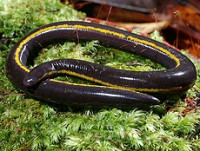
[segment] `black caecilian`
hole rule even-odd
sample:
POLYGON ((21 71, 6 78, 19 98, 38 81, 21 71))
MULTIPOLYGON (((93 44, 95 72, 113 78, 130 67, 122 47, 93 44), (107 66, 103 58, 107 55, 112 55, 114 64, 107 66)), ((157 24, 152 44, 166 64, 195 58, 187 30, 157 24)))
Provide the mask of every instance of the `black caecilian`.
POLYGON ((108 26, 78 21, 66 21, 64 22, 58 22, 46 25, 33 31, 21 39, 14 47, 11 51, 8 58, 6 67, 7 71, 7 76, 14 85, 26 92, 46 101, 50 101, 67 105, 94 106, 101 107, 105 106, 116 107, 134 107, 158 104, 159 100, 151 94, 173 93, 177 93, 185 91, 193 85, 196 79, 196 70, 193 64, 186 56, 166 45, 142 36, 108 26), (68 41, 73 41, 77 42, 82 41, 90 41, 93 40, 98 40, 101 45, 118 49, 140 55, 159 63, 167 68, 167 70, 157 71, 134 72, 111 68, 80 60, 72 59, 60 59, 44 63, 31 70, 27 67, 27 61, 39 51, 48 45, 68 41), (89 80, 101 85, 85 85, 59 81, 49 78, 59 74, 67 74, 89 80))

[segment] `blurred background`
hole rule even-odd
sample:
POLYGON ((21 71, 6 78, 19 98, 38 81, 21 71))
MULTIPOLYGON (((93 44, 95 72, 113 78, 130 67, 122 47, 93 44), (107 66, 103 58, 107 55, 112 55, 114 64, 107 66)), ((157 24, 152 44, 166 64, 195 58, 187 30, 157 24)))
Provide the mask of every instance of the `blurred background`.
MULTIPOLYGON (((95 22, 119 27, 131 31, 135 30, 144 34, 150 33, 156 30, 159 30, 161 34, 165 39, 168 43, 180 49, 188 50, 194 56, 200 58, 200 2, 199 0, 138 0, 136 1, 130 0, 74 0, 69 0, 70 4, 72 4, 75 9, 85 12, 87 15, 86 19, 95 22)), ((66 2, 66 0, 61 0, 62 4, 66 2)))

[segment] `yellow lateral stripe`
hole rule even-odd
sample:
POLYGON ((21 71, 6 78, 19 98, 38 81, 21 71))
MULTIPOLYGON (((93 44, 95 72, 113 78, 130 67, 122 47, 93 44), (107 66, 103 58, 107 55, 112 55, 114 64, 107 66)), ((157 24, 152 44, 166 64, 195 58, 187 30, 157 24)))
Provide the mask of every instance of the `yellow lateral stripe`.
MULTIPOLYGON (((110 84, 109 88, 121 90, 126 90, 138 93, 143 92, 153 92, 151 93, 158 92, 171 92, 175 91, 180 90, 183 88, 181 87, 174 87, 166 89, 157 89, 149 88, 151 89, 145 88, 131 88, 119 86, 114 87, 110 84)), ((65 81, 60 81, 53 79, 51 79, 49 80, 57 83, 67 84, 76 86, 80 86, 91 87, 107 88, 109 87, 98 85, 91 85, 83 84, 73 83, 65 81)))
MULTIPOLYGON (((43 32, 48 31, 54 29, 55 29, 56 26, 49 26, 51 27, 44 28, 39 30, 25 38, 19 45, 16 50, 15 56, 15 60, 16 62, 20 67, 21 68, 27 72, 31 71, 23 65, 21 63, 19 59, 19 55, 22 49, 23 45, 27 43, 29 40, 42 33, 43 32)), ((67 25, 66 27, 68 27, 67 25)))
POLYGON ((88 30, 98 31, 98 32, 112 35, 116 36, 120 38, 124 38, 125 40, 126 36, 124 34, 112 31, 106 29, 98 28, 90 26, 77 25, 73 25, 69 27, 80 29, 84 29, 86 30, 90 29, 88 30))
POLYGON ((176 66, 177 68, 180 64, 180 60, 174 55, 165 49, 155 44, 148 41, 143 40, 130 36, 128 36, 128 40, 129 39, 133 41, 136 41, 140 43, 145 44, 149 46, 153 47, 163 52, 169 56, 175 61, 177 65, 176 66))
POLYGON ((46 75, 42 77, 44 77, 48 74, 49 75, 51 75, 55 73, 60 73, 67 74, 81 78, 90 81, 104 85, 106 86, 91 85, 81 84, 72 83, 61 81, 59 81, 51 79, 51 81, 53 80, 54 82, 61 83, 65 83, 73 85, 85 86, 96 87, 102 87, 109 86, 111 88, 123 90, 135 91, 144 92, 168 92, 182 89, 182 87, 176 87, 164 89, 142 88, 136 88, 120 86, 99 80, 92 77, 91 77, 81 74, 71 71, 67 70, 61 70, 57 71, 51 71, 45 74, 46 75))
POLYGON ((58 83, 71 85, 76 86, 90 87, 103 88, 110 88, 118 90, 124 90, 133 92, 137 93, 141 93, 130 88, 117 86, 116 87, 110 86, 96 85, 82 84, 77 83, 73 83, 65 81, 59 81, 54 79, 50 79, 50 81, 58 83))
POLYGON ((68 28, 73 28, 90 30, 97 31, 102 33, 109 34, 122 38, 123 38, 127 37, 123 34, 108 30, 99 28, 96 28, 91 26, 75 25, 61 24, 63 25, 58 25, 52 26, 45 28, 39 30, 25 38, 19 45, 16 50, 15 56, 15 60, 16 62, 20 67, 21 68, 27 72, 31 71, 23 65, 21 63, 19 59, 19 55, 21 51, 24 44, 25 44, 31 39, 40 34, 44 32, 49 31, 53 29, 68 28))
POLYGON ((104 85, 109 86, 119 87, 119 86, 108 83, 94 78, 92 77, 87 76, 83 74, 81 74, 68 70, 60 70, 58 71, 51 71, 47 73, 41 78, 39 79, 41 80, 43 78, 47 75, 51 75, 57 73, 61 73, 66 74, 77 77, 90 81, 104 85))
POLYGON ((148 45, 157 49, 163 52, 171 57, 177 64, 176 66, 179 66, 180 64, 180 62, 178 58, 174 55, 165 49, 161 47, 147 41, 136 38, 135 38, 131 36, 126 37, 125 35, 117 32, 111 31, 106 29, 98 28, 90 26, 78 25, 73 25, 64 24, 60 25, 57 25, 44 28, 39 30, 25 38, 19 45, 16 50, 15 57, 15 61, 20 67, 21 68, 27 72, 31 71, 26 67, 27 66, 22 65, 19 59, 19 55, 22 50, 23 45, 25 45, 29 40, 42 33, 45 32, 49 31, 53 29, 70 28, 82 29, 89 30, 97 31, 103 33, 112 35, 116 36, 120 38, 127 38, 133 41, 135 41, 143 44, 148 45))

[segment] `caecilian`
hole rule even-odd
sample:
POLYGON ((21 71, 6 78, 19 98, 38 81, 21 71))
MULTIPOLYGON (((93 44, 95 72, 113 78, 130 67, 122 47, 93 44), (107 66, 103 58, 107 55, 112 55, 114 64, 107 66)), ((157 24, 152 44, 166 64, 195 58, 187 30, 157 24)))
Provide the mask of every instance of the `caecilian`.
POLYGON ((151 94, 181 93, 193 86, 196 79, 196 70, 192 62, 185 56, 176 50, 166 45, 145 37, 111 27, 92 23, 72 21, 66 21, 64 22, 58 22, 46 25, 33 31, 21 39, 10 52, 7 62, 7 75, 12 83, 25 92, 43 100, 59 103, 65 105, 91 106, 98 107, 108 106, 109 107, 134 107, 159 104, 160 100, 151 94), (116 69, 81 60, 71 59, 63 59, 53 60, 49 62, 43 63, 31 70, 27 66, 27 62, 31 61, 38 52, 45 47, 52 44, 70 41, 90 41, 92 40, 98 40, 101 45, 118 49, 136 54, 150 59, 166 67, 166 70, 156 71, 139 71, 135 72, 131 71, 116 69), (67 74, 88 80, 97 84, 95 85, 88 85, 65 82, 59 81, 51 78, 61 74, 67 74))

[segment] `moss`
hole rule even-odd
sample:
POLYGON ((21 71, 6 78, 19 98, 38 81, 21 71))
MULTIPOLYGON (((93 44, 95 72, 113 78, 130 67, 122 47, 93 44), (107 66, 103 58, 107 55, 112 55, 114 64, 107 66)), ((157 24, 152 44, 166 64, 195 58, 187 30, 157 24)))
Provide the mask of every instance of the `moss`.
MULTIPOLYGON (((42 25, 57 21, 70 20, 79 20, 85 15, 75 11, 68 5, 63 5, 57 0, 31 0, 27 1, 21 0, 5 0, 0 2, 0 36, 1 34, 0 57, 0 150, 13 150, 17 151, 22 150, 188 150, 197 150, 200 146, 199 131, 200 111, 198 106, 186 114, 182 114, 188 109, 188 104, 182 100, 186 97, 181 95, 167 97, 163 104, 153 107, 149 111, 144 111, 137 109, 128 110, 110 109, 100 109, 102 110, 68 108, 62 111, 60 106, 56 106, 45 103, 26 95, 11 84, 6 77, 5 64, 8 53, 15 42, 32 30, 42 25)), ((99 45, 98 41, 77 44, 73 43, 67 43, 51 46, 43 50, 35 60, 35 65, 57 58, 73 58, 82 59, 100 64, 122 69, 134 71, 144 71, 161 70, 165 68, 149 60, 135 55, 104 47, 99 45)), ((199 79, 200 75, 199 66, 194 60, 198 73, 198 78, 194 86, 185 95, 195 100, 199 99, 196 95, 199 91, 200 83, 199 79)), ((86 82, 70 77, 66 77, 73 82, 86 82)), ((155 39, 162 39, 156 32, 155 39)), ((61 80, 66 80, 66 78, 60 77, 61 80)), ((184 51, 186 55, 190 56, 184 51)))

